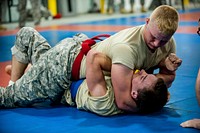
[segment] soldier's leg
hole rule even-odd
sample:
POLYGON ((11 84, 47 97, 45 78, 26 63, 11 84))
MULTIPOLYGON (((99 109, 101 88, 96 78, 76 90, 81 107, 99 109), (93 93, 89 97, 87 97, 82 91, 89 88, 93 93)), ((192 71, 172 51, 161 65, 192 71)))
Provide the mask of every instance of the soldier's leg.
POLYGON ((21 78, 22 74, 23 75, 26 68, 28 64, 25 64, 18 61, 17 60, 14 55, 13 57, 12 55, 12 67, 13 65, 11 72, 11 81, 15 82, 17 80, 20 78, 21 78))
POLYGON ((131 8, 130 13, 134 13, 134 3, 135 1, 134 0, 130 0, 130 4, 131 8))
POLYGON ((41 16, 42 18, 41 13, 41 1, 39 0, 30 0, 32 6, 32 10, 34 22, 35 25, 39 25, 41 20, 41 16))
POLYGON ((146 10, 144 6, 145 2, 144 4, 144 0, 140 0, 141 8, 141 12, 146 12, 146 10))
POLYGON ((145 3, 145 1, 144 0, 140 0, 140 3, 143 7, 145 3))
MULTIPOLYGON (((46 83, 49 82, 45 80, 46 73, 44 71, 45 68, 41 68, 35 67, 35 69, 32 69, 31 67, 30 71, 28 71, 18 80, 13 84, 9 86, 5 87, 7 88, 0 87, 0 108, 8 108, 23 107, 27 107, 32 105, 36 103, 39 103, 48 101, 51 103, 53 102, 50 96, 53 95, 53 96, 56 94, 52 94, 52 91, 54 91, 54 88, 49 88, 48 85, 50 83, 46 83), (43 78, 44 80, 41 79, 43 78)), ((55 100, 57 98, 56 96, 55 100)))
POLYGON ((108 14, 113 14, 114 10, 114 0, 108 0, 107 10, 108 14))
MULTIPOLYGON (((83 36, 78 36, 70 39, 66 39, 62 41, 56 46, 47 52, 46 52, 34 63, 33 61, 38 59, 33 55, 39 55, 35 53, 41 52, 40 48, 44 50, 45 43, 42 44, 42 42, 32 45, 32 43, 26 43, 22 46, 16 43, 15 47, 13 49, 21 48, 19 52, 28 50, 30 54, 30 51, 34 52, 30 56, 34 60, 31 60, 34 65, 18 80, 14 84, 9 86, 5 89, 0 86, 0 107, 24 107, 29 106, 35 103, 45 102, 48 101, 51 103, 55 103, 60 102, 61 99, 65 90, 69 89, 71 82, 71 68, 75 58, 77 50, 80 49, 80 43, 87 38, 83 36), (33 49, 35 52, 32 51, 33 49)), ((25 62, 29 62, 29 55, 28 53, 22 60, 25 62)), ((27 34, 25 31, 30 30, 32 33, 32 29, 27 29, 23 28, 24 31, 20 33, 27 34)), ((33 32, 35 37, 37 33, 38 32, 33 32)), ((35 42, 30 40, 26 42, 35 42)), ((20 59, 21 56, 17 57, 20 59)), ((32 38, 38 38, 34 37, 32 38)))
POLYGON ((120 7, 120 13, 125 13, 125 1, 123 0, 121 0, 120 7))
POLYGON ((19 14, 19 21, 18 19, 19 23, 19 27, 21 28, 25 26, 26 18, 27 17, 26 8, 27 0, 18 0, 18 7, 17 7, 19 14))
POLYGON ((40 57, 44 53, 50 49, 52 47, 47 43, 46 39, 41 36, 37 31, 32 28, 28 27, 25 27, 21 29, 17 34, 15 45, 12 48, 12 64, 11 77, 11 81, 15 82, 17 80, 23 75, 26 68, 29 63, 34 64, 40 57))

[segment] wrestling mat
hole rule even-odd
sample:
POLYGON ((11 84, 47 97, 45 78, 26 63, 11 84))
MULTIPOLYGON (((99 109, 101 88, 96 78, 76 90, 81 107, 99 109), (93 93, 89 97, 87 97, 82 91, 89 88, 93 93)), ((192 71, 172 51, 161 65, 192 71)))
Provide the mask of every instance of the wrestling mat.
MULTIPOLYGON (((31 108, 0 109, 0 133, 44 133, 42 132, 51 133, 80 133, 84 132, 88 133, 92 132, 97 133, 105 132, 124 133, 122 132, 131 133, 198 133, 200 130, 189 128, 184 128, 180 127, 180 123, 189 119, 196 118, 200 118, 200 108, 197 103, 195 92, 195 83, 198 70, 200 66, 200 37, 196 34, 198 25, 198 20, 200 16, 200 9, 190 10, 191 11, 180 12, 180 24, 178 30, 174 36, 177 43, 177 55, 184 60, 181 67, 177 71, 177 76, 173 84, 169 90, 171 94, 171 99, 164 108, 160 111, 152 114, 144 115, 130 114, 118 115, 110 117, 102 117, 92 113, 78 110, 74 107, 58 106, 53 107, 44 105, 31 108)), ((144 24, 144 20, 148 13, 139 15, 125 16, 121 15, 121 17, 102 20, 68 24, 56 25, 36 28, 47 40, 53 46, 62 39, 66 37, 70 37, 79 32, 85 33, 90 37, 103 33, 112 34, 122 29, 140 24, 144 24)), ((11 63, 11 54, 10 49, 14 43, 17 29, 14 30, 0 31, 0 86, 6 86, 9 80, 9 76, 5 74, 4 69, 6 65, 11 63)))

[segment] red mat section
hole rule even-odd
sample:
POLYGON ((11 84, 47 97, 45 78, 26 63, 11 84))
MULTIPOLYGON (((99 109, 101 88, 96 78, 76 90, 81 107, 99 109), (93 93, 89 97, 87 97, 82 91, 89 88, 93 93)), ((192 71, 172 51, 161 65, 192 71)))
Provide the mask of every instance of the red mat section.
POLYGON ((10 79, 10 76, 5 73, 5 66, 11 64, 11 61, 7 61, 9 62, 0 62, 0 86, 4 86, 3 87, 7 86, 10 79))

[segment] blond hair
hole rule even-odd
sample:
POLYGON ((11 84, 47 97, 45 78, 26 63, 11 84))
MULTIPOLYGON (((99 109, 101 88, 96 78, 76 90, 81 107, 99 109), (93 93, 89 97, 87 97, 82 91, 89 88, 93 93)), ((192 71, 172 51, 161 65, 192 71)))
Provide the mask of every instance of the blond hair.
POLYGON ((162 34, 163 33, 165 35, 173 35, 177 29, 178 27, 179 17, 178 13, 175 8, 172 7, 167 5, 162 5, 158 7, 152 12, 152 13, 150 17, 150 21, 155 24, 156 24, 156 25, 162 34))

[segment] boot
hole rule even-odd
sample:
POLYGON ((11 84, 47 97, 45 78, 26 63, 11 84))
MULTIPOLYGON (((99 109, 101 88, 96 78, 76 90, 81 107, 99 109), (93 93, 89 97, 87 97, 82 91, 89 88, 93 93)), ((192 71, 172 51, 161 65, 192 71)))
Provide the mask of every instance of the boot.
POLYGON ((144 12, 142 13, 146 12, 146 8, 145 10, 144 6, 141 7, 141 12, 144 12))

